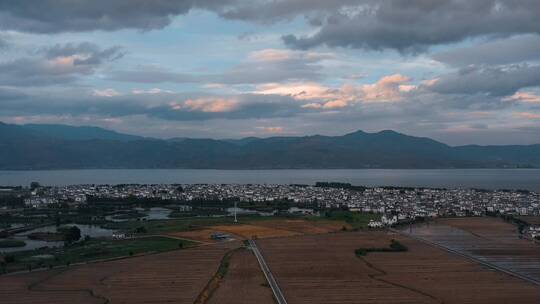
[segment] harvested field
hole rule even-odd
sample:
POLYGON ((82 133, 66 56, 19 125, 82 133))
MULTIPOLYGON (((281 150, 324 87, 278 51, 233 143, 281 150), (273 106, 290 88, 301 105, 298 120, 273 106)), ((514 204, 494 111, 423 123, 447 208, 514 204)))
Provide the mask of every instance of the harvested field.
POLYGON ((298 236, 287 238, 264 239, 257 241, 268 264, 281 287, 289 303, 443 303, 537 303, 540 296, 540 287, 500 272, 493 271, 481 265, 440 249, 400 235, 381 231, 372 231, 298 236), (360 247, 387 247, 393 237, 409 248, 407 252, 370 253, 362 258, 356 257, 354 251, 360 247))
MULTIPOLYGON (((498 218, 459 218, 457 219, 441 219, 427 225, 413 226, 412 235, 443 246, 461 253, 481 260, 525 276, 540 282, 540 246, 529 241, 518 237, 517 227, 498 218)), ((409 233, 407 228, 404 232, 409 233)))
POLYGON ((247 224, 240 224, 236 225, 226 225, 214 226, 211 228, 218 232, 225 232, 233 234, 245 239, 252 238, 259 238, 280 237, 284 237, 296 235, 301 234, 296 232, 280 229, 262 226, 247 224))
POLYGON ((62 269, 4 276, 0 277, 0 297, 3 303, 103 303, 107 301, 111 303, 163 303, 167 302, 182 303, 192 303, 216 271, 222 257, 226 252, 239 245, 236 241, 208 246, 204 246, 152 255, 107 262, 83 265, 62 269))
POLYGON ((209 229, 204 228, 206 229, 201 229, 188 231, 184 231, 167 233, 168 236, 176 237, 201 242, 213 242, 211 243, 217 242, 211 238, 212 234, 218 232, 214 229, 208 228, 209 229))
POLYGON ((265 278, 253 253, 247 250, 240 250, 233 253, 230 262, 229 269, 219 287, 214 293, 208 303, 213 304, 249 304, 253 303, 262 304, 274 304, 273 295, 271 290, 268 286, 265 278))
POLYGON ((216 242, 211 239, 211 235, 218 232, 225 233, 229 233, 243 239, 251 238, 255 235, 257 238, 282 237, 305 234, 317 234, 334 232, 339 231, 344 227, 351 230, 351 226, 341 221, 321 220, 314 221, 302 220, 295 220, 282 219, 278 220, 272 220, 258 221, 248 224, 240 224, 212 226, 196 230, 175 232, 169 233, 166 235, 203 242, 216 242))
POLYGON ((255 225, 262 226, 277 229, 290 231, 301 234, 318 234, 334 232, 339 231, 344 227, 348 229, 353 228, 349 225, 341 221, 321 220, 316 220, 311 221, 303 220, 271 220, 269 221, 261 221, 255 225))
POLYGON ((540 225, 540 216, 518 216, 517 219, 527 222, 530 225, 540 225))

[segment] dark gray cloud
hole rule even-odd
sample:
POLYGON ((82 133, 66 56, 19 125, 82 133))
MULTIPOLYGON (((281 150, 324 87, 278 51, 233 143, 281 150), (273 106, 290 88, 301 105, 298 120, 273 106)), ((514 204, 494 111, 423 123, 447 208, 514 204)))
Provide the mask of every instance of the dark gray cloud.
POLYGON ((438 53, 433 55, 432 58, 440 62, 453 66, 482 65, 498 65, 523 62, 540 59, 540 36, 534 35, 525 35, 504 39, 490 41, 469 47, 453 49, 448 51, 438 53))
MULTIPOLYGON (((463 0, 446 0, 436 1, 414 0, 409 1, 393 0, 383 0, 381 1, 357 1, 357 7, 345 6, 326 11, 320 28, 315 34, 301 37, 291 34, 283 37, 284 42, 291 47, 301 49, 306 49, 322 45, 333 47, 344 47, 374 49, 394 49, 404 52, 416 52, 423 51, 433 45, 452 43, 475 37, 507 36, 526 33, 540 34, 540 21, 537 17, 540 13, 540 2, 533 0, 477 0, 473 1, 463 0)), ((306 6, 311 1, 305 1, 306 6)))
POLYGON ((116 60, 124 56, 125 53, 123 52, 121 47, 117 46, 109 47, 111 48, 101 49, 98 45, 88 42, 84 42, 79 44, 67 43, 69 44, 57 44, 51 47, 45 48, 41 50, 45 55, 47 59, 54 59, 60 57, 78 56, 74 61, 74 65, 98 65, 106 61, 111 61, 116 60))
POLYGON ((106 117, 122 117, 140 115, 169 120, 188 121, 222 119, 250 119, 282 117, 291 117, 307 111, 301 107, 302 104, 288 96, 244 94, 225 96, 216 96, 198 93, 173 94, 169 93, 149 94, 128 94, 108 97, 96 96, 91 94, 72 91, 59 94, 37 92, 27 93, 20 90, 0 88, 0 116, 13 115, 19 116, 36 115, 53 115, 57 116, 68 115, 74 116, 91 115, 106 117))
POLYGON ((0 36, 0 52, 3 48, 4 49, 8 47, 8 45, 7 41, 0 36))
POLYGON ((88 75, 93 74, 98 67, 105 62, 119 59, 123 54, 118 46, 105 49, 101 49, 97 46, 90 43, 82 43, 80 44, 74 44, 56 45, 50 48, 41 49, 36 53, 43 55, 43 57, 37 57, 39 56, 19 58, 8 61, 0 62, 0 85, 23 86, 36 86, 51 85, 74 82, 82 75, 88 75))
POLYGON ((396 49, 403 52, 419 52, 433 45, 457 42, 470 38, 487 36, 491 37, 530 33, 540 34, 540 2, 536 0, 441 0, 437 1, 415 0, 349 0, 339 1, 317 0, 276 0, 272 1, 256 0, 251 1, 229 0, 181 0, 177 1, 161 0, 152 1, 140 0, 60 0, 19 0, 15 1, 0 1, 0 29, 44 33, 76 31, 135 29, 146 30, 163 28, 169 24, 174 16, 185 14, 194 8, 207 9, 215 12, 223 18, 261 23, 267 23, 293 19, 297 16, 304 16, 308 23, 319 28, 315 35, 299 36, 293 33, 283 36, 284 42, 291 47, 301 49, 321 46, 378 49, 396 49))
POLYGON ((4 0, 0 2, 0 29, 42 33, 53 33, 100 30, 111 31, 129 28, 134 29, 147 30, 163 28, 169 24, 174 16, 185 14, 193 8, 215 9, 237 1, 231 0, 179 0, 175 1, 165 0, 155 0, 151 1, 143 0, 42 0, 38 1, 30 0, 19 0, 15 1, 4 0))
POLYGON ((441 94, 468 94, 472 95, 481 93, 493 96, 504 96, 511 95, 520 89, 540 85, 540 66, 536 65, 519 64, 502 66, 492 67, 480 67, 474 66, 461 69, 457 72, 440 76, 438 81, 433 85, 429 87, 429 89, 441 94))

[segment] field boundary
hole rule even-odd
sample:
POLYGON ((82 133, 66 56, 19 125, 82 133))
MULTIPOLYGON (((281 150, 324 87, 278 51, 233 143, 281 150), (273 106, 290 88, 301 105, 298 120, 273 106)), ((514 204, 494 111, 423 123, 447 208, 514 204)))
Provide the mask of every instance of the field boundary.
POLYGON ((249 242, 250 246, 256 257, 263 273, 266 278, 268 283, 272 290, 275 299, 278 304, 287 304, 287 302, 284 295, 270 270, 256 244, 255 240, 250 239, 249 242))
POLYGON ((482 265, 487 267, 504 273, 523 280, 536 285, 540 285, 540 280, 535 279, 518 273, 482 260, 467 254, 434 242, 415 236, 409 234, 392 228, 389 228, 390 231, 394 232, 417 241, 419 241, 446 251, 482 265))
POLYGON ((388 280, 381 278, 381 277, 386 275, 389 274, 385 271, 377 267, 370 262, 365 259, 367 258, 360 256, 357 257, 362 260, 368 267, 380 273, 376 274, 368 274, 368 278, 369 277, 374 280, 388 284, 399 288, 402 288, 429 298, 438 302, 439 303, 444 303, 444 301, 430 294, 420 290, 404 285, 397 283, 392 282, 388 280))
POLYGON ((28 284, 27 287, 28 291, 41 293, 44 292, 65 292, 82 293, 86 293, 91 297, 102 301, 102 304, 106 304, 110 303, 110 299, 106 297, 96 293, 93 289, 39 289, 39 285, 59 275, 60 275, 69 270, 67 267, 49 275, 44 278, 28 284))
POLYGON ((240 250, 244 249, 244 247, 239 247, 230 250, 224 254, 219 264, 216 272, 209 281, 197 297, 194 302, 194 304, 203 304, 207 303, 212 296, 215 291, 219 288, 221 282, 227 273, 228 272, 229 262, 233 254, 240 250))

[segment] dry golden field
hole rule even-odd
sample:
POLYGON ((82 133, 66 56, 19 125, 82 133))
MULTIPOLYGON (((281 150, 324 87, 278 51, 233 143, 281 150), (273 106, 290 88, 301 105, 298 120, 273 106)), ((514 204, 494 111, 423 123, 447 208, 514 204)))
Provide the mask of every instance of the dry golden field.
POLYGON ((215 273, 224 254, 233 248, 240 246, 236 241, 227 243, 204 246, 158 254, 113 261, 76 266, 56 270, 4 276, 0 277, 0 298, 2 304, 35 303, 111 303, 192 303, 215 273))
POLYGON ((367 231, 329 234, 311 235, 259 240, 258 243, 268 264, 281 287, 289 303, 293 304, 300 303, 431 303, 537 303, 540 298, 540 287, 503 273, 491 270, 484 266, 432 246, 393 233, 380 231, 367 231), (354 249, 361 247, 386 247, 393 237, 410 248, 407 252, 370 253, 362 258, 355 256, 354 249))
POLYGON ((229 270, 220 284, 218 288, 212 295, 208 303, 213 304, 249 304, 253 303, 262 304, 274 304, 272 292, 267 283, 265 278, 253 253, 248 250, 240 250, 233 253, 230 262, 229 270))

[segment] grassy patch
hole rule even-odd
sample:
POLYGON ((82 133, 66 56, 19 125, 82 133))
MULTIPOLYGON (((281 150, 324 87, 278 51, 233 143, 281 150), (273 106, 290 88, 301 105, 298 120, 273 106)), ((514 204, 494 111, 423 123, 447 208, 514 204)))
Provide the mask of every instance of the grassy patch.
MULTIPOLYGON (((101 226, 105 228, 113 229, 131 233, 140 233, 152 235, 173 232, 177 232, 188 231, 204 227, 219 225, 233 224, 233 217, 187 217, 185 218, 181 218, 162 220, 135 221, 115 222, 111 222, 101 226)), ((238 222, 245 224, 267 220, 274 220, 280 218, 274 217, 263 217, 255 215, 238 216, 238 222)))
POLYGON ((12 253, 9 255, 13 262, 3 264, 3 271, 8 272, 31 269, 42 267, 54 267, 60 265, 68 265, 76 263, 87 262, 135 255, 143 253, 154 253, 167 251, 184 248, 194 245, 194 242, 163 237, 145 237, 136 239, 116 240, 92 239, 66 247, 60 248, 48 248, 12 253))
POLYGON ((23 247, 27 244, 24 241, 16 239, 7 239, 5 240, 0 240, 0 248, 6 248, 19 247, 23 247))
POLYGON ((309 219, 316 220, 322 220, 326 219, 328 220, 343 221, 350 225, 354 229, 366 229, 368 224, 369 224, 370 220, 380 220, 381 215, 377 214, 367 213, 354 212, 343 210, 334 210, 325 212, 323 216, 319 217, 312 217, 309 219))
POLYGON ((408 248, 404 245, 399 242, 399 241, 392 239, 390 244, 389 247, 377 248, 378 247, 372 248, 359 248, 355 250, 355 254, 358 256, 365 256, 370 252, 403 252, 408 251, 408 248))

